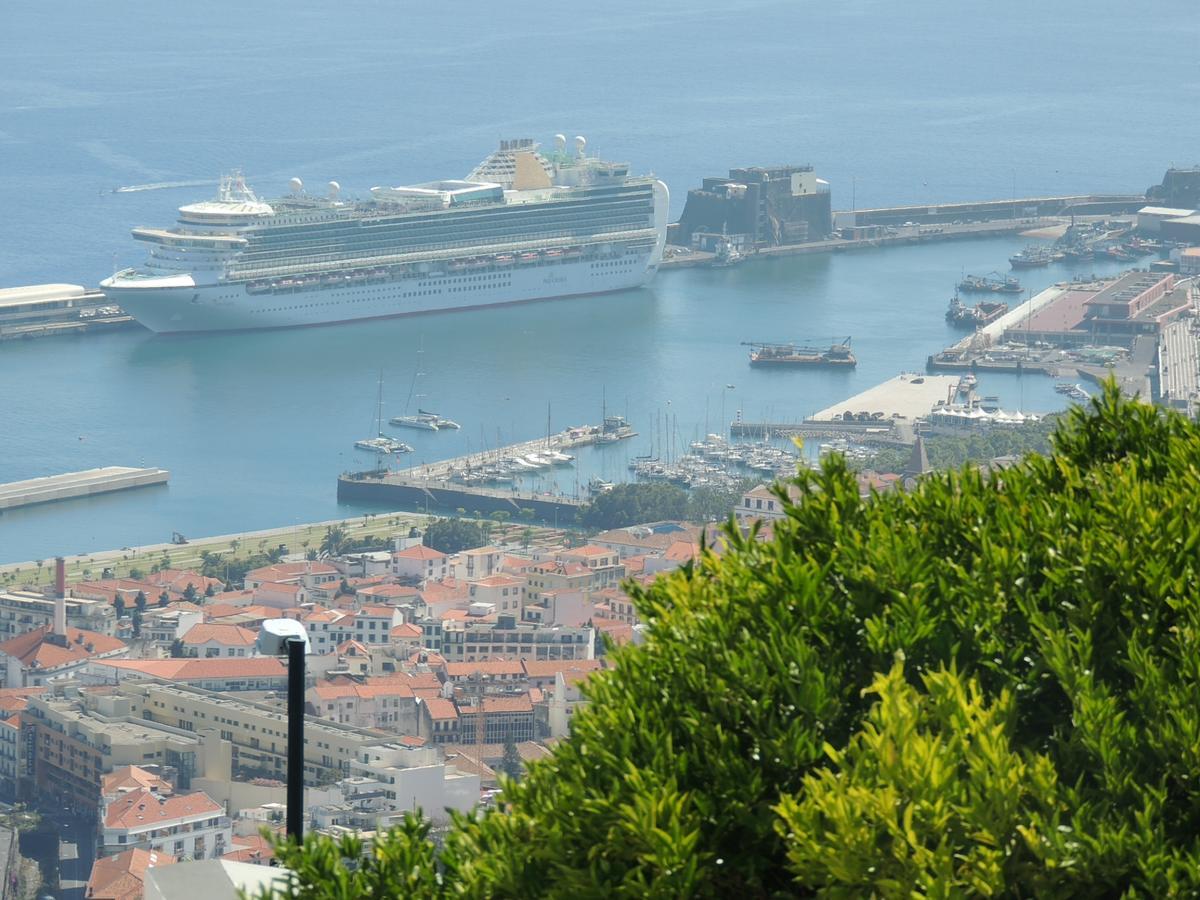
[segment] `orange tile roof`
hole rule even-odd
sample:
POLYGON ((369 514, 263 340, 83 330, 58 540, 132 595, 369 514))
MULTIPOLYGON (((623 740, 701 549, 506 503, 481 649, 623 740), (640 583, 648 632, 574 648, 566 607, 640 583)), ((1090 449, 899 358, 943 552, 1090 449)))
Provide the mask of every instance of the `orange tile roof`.
POLYGON ((444 698, 438 697, 427 699, 424 701, 431 719, 436 720, 450 720, 458 718, 458 713, 453 702, 444 698))
POLYGON ((371 606, 362 606, 358 611, 358 615, 375 618, 393 618, 396 613, 395 608, 389 606, 369 605, 371 606))
POLYGON ((86 660, 95 656, 125 649, 125 643, 116 638, 94 632, 68 627, 66 647, 61 646, 49 640, 53 632, 53 625, 47 625, 0 643, 0 653, 16 658, 24 668, 30 668, 36 663, 38 667, 46 669, 86 660), (86 649, 90 643, 92 650, 86 649))
POLYGON ((318 685, 311 689, 319 700, 326 701, 352 697, 363 699, 372 699, 380 697, 392 697, 407 698, 415 696, 411 685, 399 682, 362 684, 341 682, 318 685))
POLYGON ((96 662, 120 670, 138 672, 149 677, 172 681, 210 680, 224 678, 283 678, 287 671, 281 659, 273 657, 253 657, 249 658, 186 658, 155 660, 104 660, 96 662))
POLYGON ((609 556, 614 555, 615 551, 593 544, 589 544, 581 547, 572 549, 563 553, 564 556, 609 556))
POLYGON ((134 790, 155 790, 160 794, 170 793, 172 789, 171 784, 157 775, 138 766, 128 765, 116 769, 102 777, 101 786, 101 796, 111 796, 123 791, 134 790))
POLYGON ((204 644, 210 642, 215 642, 228 646, 250 647, 255 644, 257 636, 255 632, 234 624, 196 624, 185 633, 181 639, 183 644, 204 644))
POLYGON ((698 546, 690 541, 678 540, 671 544, 665 553, 664 558, 674 561, 683 562, 693 559, 699 550, 698 546))
MULTIPOLYGON (((484 714, 503 713, 515 713, 532 712, 532 703, 527 693, 517 697, 498 697, 484 696, 483 701, 484 714)), ((459 706, 460 715, 472 715, 477 711, 474 707, 459 706)))
POLYGON ((372 598, 387 598, 394 599, 404 597, 419 597, 419 591, 414 587, 389 583, 387 584, 378 584, 358 589, 357 596, 372 598))
POLYGON ((366 645, 356 640, 351 639, 343 642, 336 647, 336 652, 342 655, 363 656, 361 655, 370 656, 372 652, 366 645))
POLYGON ((247 572, 246 578, 255 581, 274 581, 281 578, 298 578, 308 575, 337 575, 338 571, 335 567, 329 564, 317 561, 305 561, 290 563, 279 563, 262 567, 247 572))
POLYGON ((488 676, 505 675, 519 675, 526 674, 521 660, 486 660, 488 661, 447 663, 447 673, 450 678, 468 678, 476 674, 488 676))
POLYGON ((271 594, 281 594, 294 596, 302 592, 304 589, 303 585, 267 581, 259 584, 254 590, 256 596, 261 592, 271 594))
POLYGON ((104 824, 105 828, 139 830, 143 828, 159 826, 185 817, 202 816, 218 816, 224 814, 224 807, 202 792, 196 792, 162 798, 145 790, 125 794, 105 807, 104 824))
POLYGON ((109 857, 101 857, 95 861, 87 885, 85 895, 89 900, 142 900, 146 873, 149 869, 173 864, 177 861, 171 854, 134 848, 109 857))
POLYGON ((512 575, 504 574, 495 574, 490 576, 471 581, 470 584, 474 586, 495 587, 519 586, 525 584, 524 579, 518 578, 512 575))
POLYGON ((406 623, 401 625, 395 626, 390 630, 391 637, 395 639, 419 639, 423 633, 423 629, 419 626, 410 623, 406 623))
POLYGON ((447 558, 447 554, 443 553, 432 548, 421 545, 416 545, 393 554, 394 558, 405 559, 431 560, 447 558))
POLYGON ((602 661, 598 659, 566 660, 533 660, 527 659, 522 661, 525 673, 530 677, 549 677, 561 672, 574 671, 589 672, 598 670, 602 668, 602 661))

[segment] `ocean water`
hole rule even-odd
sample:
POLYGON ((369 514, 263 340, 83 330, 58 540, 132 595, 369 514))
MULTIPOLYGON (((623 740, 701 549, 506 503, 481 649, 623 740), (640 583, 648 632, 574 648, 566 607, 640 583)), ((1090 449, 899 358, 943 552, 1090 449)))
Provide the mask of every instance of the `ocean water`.
MULTIPOLYGON (((364 194, 373 185, 463 175, 503 137, 585 134, 592 149, 667 180, 677 215, 688 188, 732 166, 810 161, 831 184, 837 208, 1071 192, 1141 192, 1170 165, 1194 162, 1200 127, 1191 115, 1200 75, 1186 51, 1200 34, 1192 3, 1166 0, 1148 6, 1013 2, 981 8, 952 2, 735 2, 564 4, 205 3, 154 7, 114 0, 104 3, 6 4, 0 10, 0 286, 56 281, 90 284, 141 256, 127 229, 172 221, 175 206, 209 195, 210 186, 112 193, 119 186, 212 180, 235 165, 268 197, 299 175, 311 188, 336 178, 348 194, 364 194)), ((163 339, 141 333, 0 345, 0 481, 110 464, 165 466, 173 473, 170 487, 8 512, 0 517, 0 562, 163 540, 175 529, 193 535, 258 528, 354 513, 335 502, 335 476, 371 461, 350 444, 373 431, 377 379, 383 371, 387 415, 403 411, 422 346, 420 402, 464 423, 462 432, 408 435, 417 462, 537 435, 552 427, 598 421, 603 407, 629 416, 640 438, 581 456, 578 477, 622 475, 628 455, 649 452, 660 419, 671 422, 679 447, 742 410, 747 418, 796 419, 907 369, 953 339, 941 316, 960 273, 1000 269, 1020 240, 987 240, 760 262, 729 270, 665 272, 649 289, 599 298, 291 332, 163 339), (861 365, 853 372, 751 372, 740 341, 851 336, 861 365)), ((1050 410, 1061 402, 1047 379, 994 376, 982 386, 1013 408, 1050 410)), ((1023 276, 1031 289, 1072 273, 1060 267, 1023 276)))

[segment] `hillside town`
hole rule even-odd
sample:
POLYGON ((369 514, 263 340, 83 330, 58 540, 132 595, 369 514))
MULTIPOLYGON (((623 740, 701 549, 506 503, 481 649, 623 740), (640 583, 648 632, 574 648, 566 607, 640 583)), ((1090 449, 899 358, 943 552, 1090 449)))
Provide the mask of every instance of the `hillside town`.
MULTIPOLYGON (((581 686, 605 668, 608 649, 639 640, 642 625, 628 592, 694 560, 703 547, 720 554, 723 538, 719 526, 657 521, 536 547, 495 544, 447 553, 428 547, 416 529, 393 539, 388 550, 290 556, 247 572, 239 585, 183 568, 68 581, 63 560, 56 560, 52 586, 0 591, 0 801, 75 825, 73 846, 89 898, 140 898, 147 869, 187 861, 271 865, 270 833, 282 834, 286 815, 288 666, 285 659, 260 653, 258 639, 265 622, 287 618, 302 624, 310 641, 305 670, 304 830, 370 836, 418 812, 438 829, 452 813, 493 805, 503 777, 520 778, 527 763, 543 758, 570 730, 572 718, 587 701, 581 686)), ((781 501, 762 485, 742 496, 736 513, 743 527, 767 536, 781 501)))

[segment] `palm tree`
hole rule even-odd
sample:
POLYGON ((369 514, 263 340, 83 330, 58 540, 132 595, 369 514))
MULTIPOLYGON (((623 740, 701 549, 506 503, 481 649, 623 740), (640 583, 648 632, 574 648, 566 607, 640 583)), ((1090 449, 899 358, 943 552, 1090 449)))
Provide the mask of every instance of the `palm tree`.
POLYGON ((328 527, 321 541, 320 549, 323 554, 330 556, 338 556, 342 553, 348 542, 348 536, 344 527, 340 525, 328 527))

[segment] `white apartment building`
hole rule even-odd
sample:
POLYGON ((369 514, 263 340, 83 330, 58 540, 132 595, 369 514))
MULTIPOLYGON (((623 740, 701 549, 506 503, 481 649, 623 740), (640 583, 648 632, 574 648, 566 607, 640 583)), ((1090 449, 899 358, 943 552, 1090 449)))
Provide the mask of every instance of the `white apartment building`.
POLYGON ((218 858, 232 848, 232 825, 222 806, 203 792, 166 796, 146 790, 126 792, 106 804, 102 812, 101 840, 104 853, 113 853, 135 848, 161 852, 181 860, 218 858))

